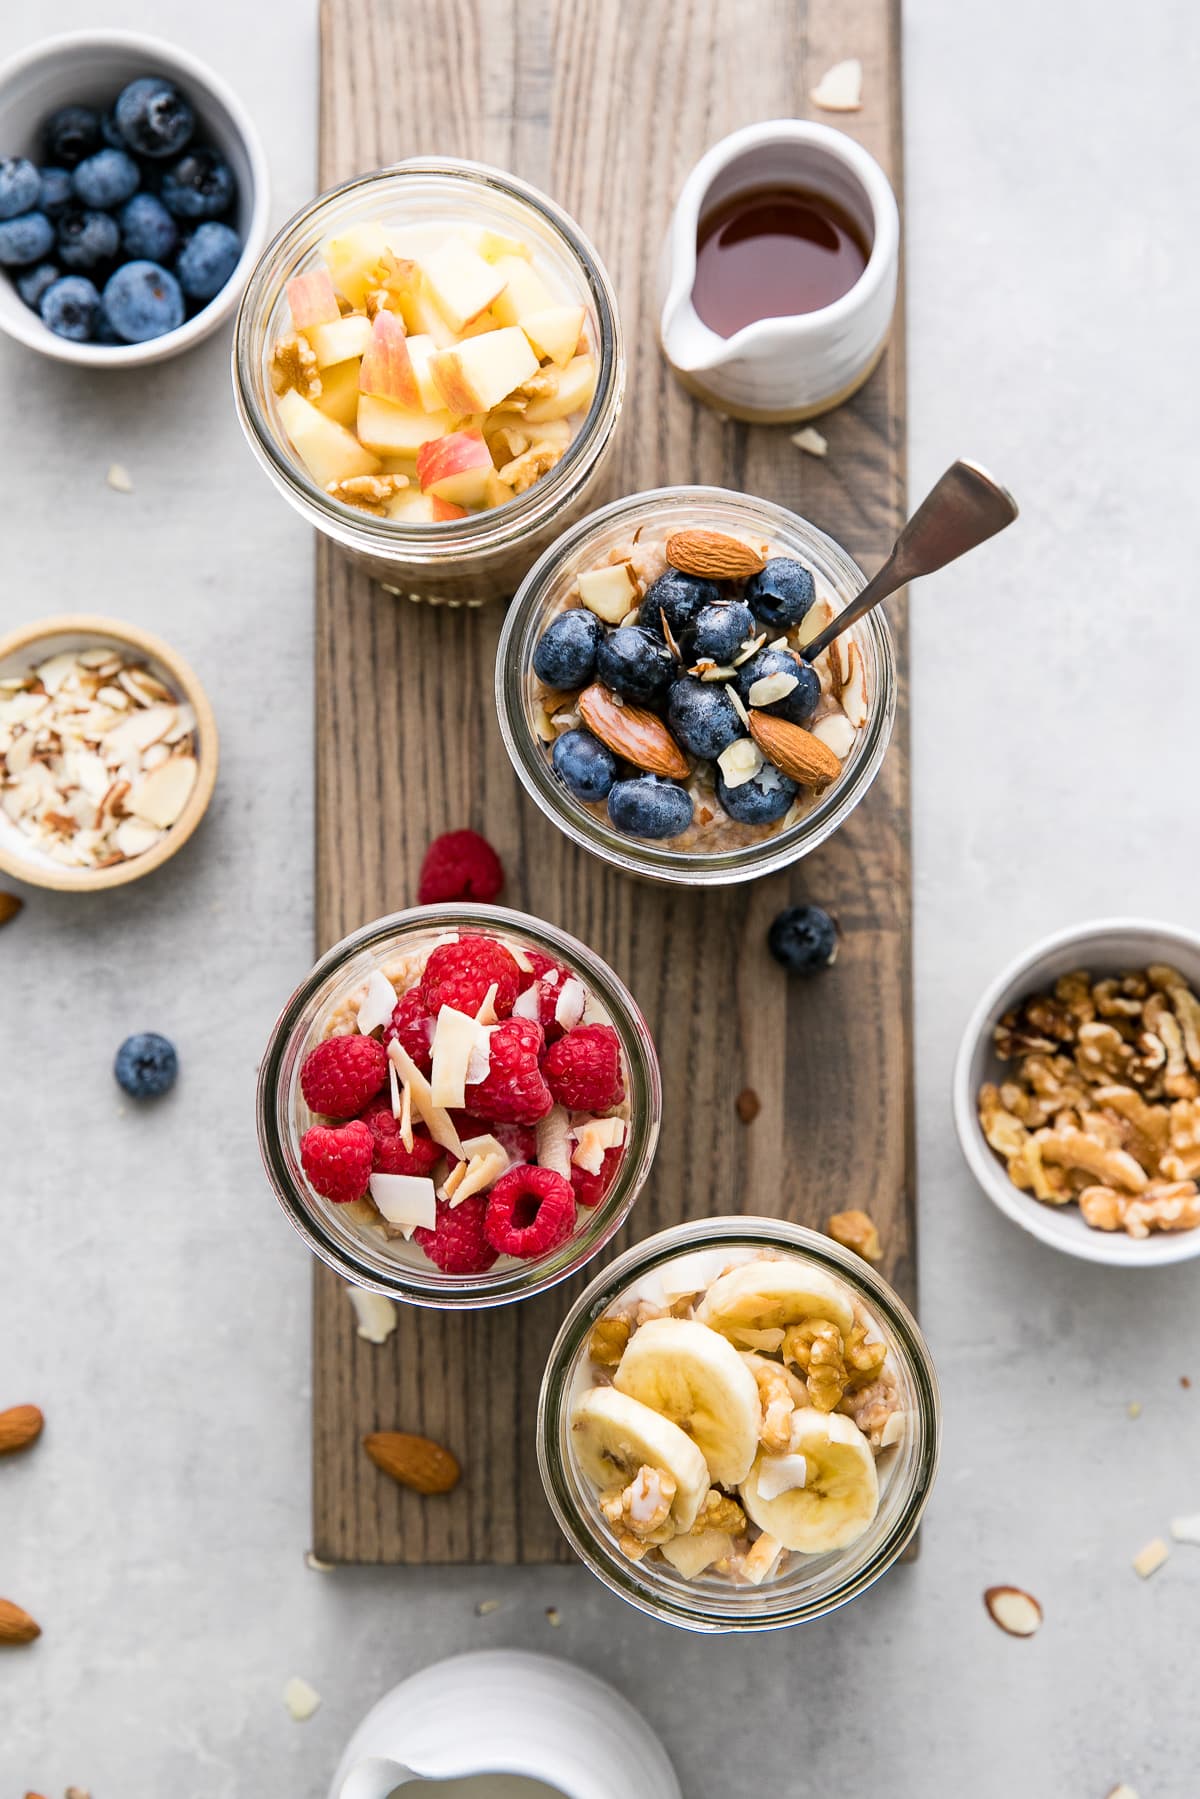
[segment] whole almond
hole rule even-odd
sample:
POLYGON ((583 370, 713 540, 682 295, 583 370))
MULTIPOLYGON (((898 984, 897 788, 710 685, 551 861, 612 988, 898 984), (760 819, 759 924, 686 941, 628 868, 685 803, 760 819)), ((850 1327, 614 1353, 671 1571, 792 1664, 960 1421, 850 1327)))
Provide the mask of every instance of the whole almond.
POLYGON ((840 760, 829 747, 810 732, 783 719, 752 709, 748 718, 751 735, 768 760, 778 769, 802 785, 823 785, 836 778, 841 768, 840 760))
POLYGON ((41 1634, 40 1627, 28 1613, 11 1601, 0 1599, 0 1645, 13 1645, 30 1643, 41 1634))
POLYGON ((7 891, 0 891, 0 926, 6 924, 12 920, 22 908, 23 902, 19 896, 7 891))
POLYGON ((460 1464, 451 1452, 429 1438, 402 1432, 384 1431, 370 1434, 363 1438, 363 1445, 369 1457, 379 1469, 404 1486, 426 1495, 447 1493, 457 1485, 461 1477, 460 1464))
POLYGON ((44 1423, 43 1414, 36 1405, 27 1404, 13 1407, 0 1413, 0 1455, 12 1453, 25 1449, 40 1436, 44 1423))
POLYGON ((579 695, 577 706, 580 714, 594 735, 619 757, 650 773, 678 780, 686 779, 690 771, 686 758, 667 729, 653 713, 627 704, 618 705, 603 685, 595 682, 579 695))
POLYGON ((743 579, 762 571, 767 560, 765 547, 758 548, 734 536, 706 529, 686 529, 671 534, 666 540, 665 553, 669 564, 681 572, 716 579, 743 579))

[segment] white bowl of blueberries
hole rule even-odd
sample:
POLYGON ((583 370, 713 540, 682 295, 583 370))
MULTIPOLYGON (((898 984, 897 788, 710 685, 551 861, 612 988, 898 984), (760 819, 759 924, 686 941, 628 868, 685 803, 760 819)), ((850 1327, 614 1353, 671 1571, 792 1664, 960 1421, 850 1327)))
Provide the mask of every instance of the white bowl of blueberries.
POLYGON ((206 336, 231 314, 265 240, 268 196, 265 158, 257 134, 242 106, 220 79, 185 52, 140 33, 80 32, 43 41, 0 68, 0 328, 19 341, 52 357, 92 367, 144 365, 177 354, 206 336))

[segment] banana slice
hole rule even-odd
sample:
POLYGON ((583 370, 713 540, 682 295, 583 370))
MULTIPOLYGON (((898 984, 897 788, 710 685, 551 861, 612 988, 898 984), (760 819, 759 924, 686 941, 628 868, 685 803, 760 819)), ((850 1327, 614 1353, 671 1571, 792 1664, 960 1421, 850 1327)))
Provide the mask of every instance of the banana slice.
POLYGON ((768 1458, 760 1455, 740 1489, 742 1502, 750 1518, 787 1548, 810 1555, 846 1547, 862 1535, 877 1514, 879 1495, 875 1461, 867 1439, 848 1416, 837 1413, 824 1414, 807 1407, 794 1415, 789 1454, 805 1456, 806 1484, 783 1491, 771 1500, 763 1497, 759 1483, 768 1458))
POLYGON ((583 1473, 601 1492, 628 1484, 643 1465, 671 1475, 677 1486, 670 1513, 681 1533, 689 1531, 710 1488, 708 1467, 699 1448, 678 1426, 647 1406, 612 1387, 596 1387, 583 1392, 572 1410, 571 1425, 575 1450, 583 1473))
POLYGON ((674 1422, 695 1442, 706 1460, 712 1482, 735 1487, 747 1477, 757 1451, 761 1411, 755 1378, 731 1343, 700 1323, 666 1316, 643 1324, 631 1338, 613 1378, 616 1388, 674 1422))
POLYGON ((698 1321, 726 1334, 738 1329, 768 1330, 814 1317, 832 1321, 844 1333, 849 1333, 854 1321, 852 1306, 838 1284, 823 1272, 793 1258, 747 1262, 730 1270, 713 1283, 694 1315, 698 1321))

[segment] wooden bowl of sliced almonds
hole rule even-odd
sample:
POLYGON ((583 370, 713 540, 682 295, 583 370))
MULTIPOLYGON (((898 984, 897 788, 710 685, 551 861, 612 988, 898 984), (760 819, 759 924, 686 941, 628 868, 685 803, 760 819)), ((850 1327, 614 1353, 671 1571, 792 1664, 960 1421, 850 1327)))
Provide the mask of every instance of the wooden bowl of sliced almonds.
POLYGON ((94 892, 123 885, 157 869, 189 839, 209 804, 218 766, 218 736, 210 703, 193 670, 169 645, 138 627, 96 615, 68 615, 32 623, 0 638, 0 870, 27 883, 68 892, 94 892))

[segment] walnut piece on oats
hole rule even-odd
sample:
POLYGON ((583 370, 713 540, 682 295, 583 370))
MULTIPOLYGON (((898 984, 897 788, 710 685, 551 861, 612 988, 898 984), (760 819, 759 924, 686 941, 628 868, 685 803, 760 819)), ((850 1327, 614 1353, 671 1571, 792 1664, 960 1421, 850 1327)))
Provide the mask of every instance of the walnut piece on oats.
POLYGON ((278 397, 293 389, 306 399, 315 400, 321 396, 323 389, 315 352, 307 340, 297 331, 280 336, 273 347, 270 364, 270 377, 273 390, 278 397))
POLYGON ((524 493, 561 460, 566 446, 547 442, 539 442, 534 444, 498 470, 499 479, 517 494, 524 493))
POLYGON ((632 1334, 631 1322, 625 1318, 601 1318, 594 1325, 588 1340, 588 1353, 591 1360, 600 1366, 614 1367, 618 1365, 632 1334))
POLYGON ((842 1334, 834 1323, 823 1319, 809 1318, 786 1329, 782 1349, 784 1360, 801 1368, 805 1375, 805 1383, 810 1401, 818 1411, 832 1412, 841 1401, 849 1380, 849 1374, 845 1364, 842 1334))
POLYGON ((669 1541, 677 1533, 670 1513, 678 1487, 670 1472, 642 1465, 630 1483, 622 1490, 611 1490, 600 1497, 600 1510, 607 1521, 618 1535, 627 1534, 645 1547, 669 1541))
POLYGON ((711 1487, 693 1525, 689 1534, 698 1535, 710 1530, 725 1532, 733 1536, 741 1536, 747 1528, 747 1517, 741 1506, 735 1499, 715 1487, 711 1487))
POLYGON ((347 477, 326 484, 326 491, 331 497, 377 516, 387 516, 385 502, 411 485, 407 476, 394 474, 373 474, 347 477))

